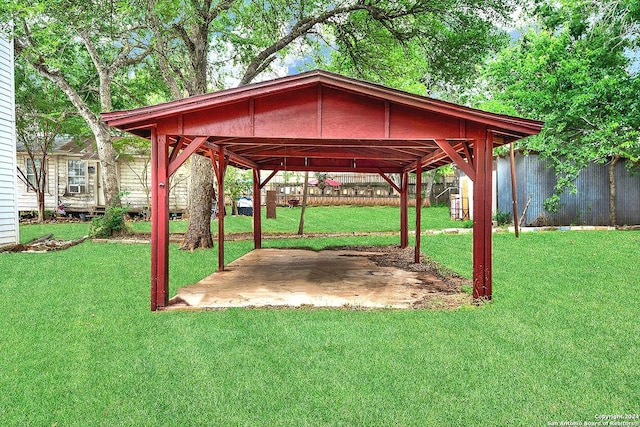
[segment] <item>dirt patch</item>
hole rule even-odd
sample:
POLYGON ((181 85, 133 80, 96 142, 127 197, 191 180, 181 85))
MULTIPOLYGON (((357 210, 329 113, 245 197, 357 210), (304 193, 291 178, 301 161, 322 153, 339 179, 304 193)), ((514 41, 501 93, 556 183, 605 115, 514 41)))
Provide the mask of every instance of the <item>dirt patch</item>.
POLYGON ((415 263, 415 251, 413 247, 402 248, 398 246, 393 245, 389 246, 353 246, 334 248, 346 250, 368 252, 367 258, 379 266, 401 269, 405 271, 417 273, 418 283, 413 285, 419 292, 411 292, 416 299, 412 305, 413 308, 454 308, 471 302, 470 294, 465 290, 471 288, 472 283, 468 280, 420 253, 420 263, 415 263))
POLYGON ((181 288, 172 300, 174 308, 222 309, 232 307, 256 307, 297 308, 301 307, 363 309, 450 309, 471 303, 471 296, 464 288, 468 281, 450 272, 424 257, 422 264, 414 264, 414 253, 412 248, 402 249, 397 246, 352 246, 319 251, 300 249, 261 249, 252 251, 225 267, 225 271, 217 272, 195 284, 181 288))

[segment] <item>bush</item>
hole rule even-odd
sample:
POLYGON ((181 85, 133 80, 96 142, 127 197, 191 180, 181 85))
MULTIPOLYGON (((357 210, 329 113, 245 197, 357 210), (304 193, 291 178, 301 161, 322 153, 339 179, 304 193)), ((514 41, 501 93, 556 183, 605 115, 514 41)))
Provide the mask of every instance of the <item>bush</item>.
POLYGON ((128 212, 128 208, 124 207, 119 204, 121 197, 127 193, 119 193, 113 205, 106 208, 105 215, 93 219, 91 225, 89 233, 93 237, 100 237, 104 238, 126 233, 128 231, 125 219, 128 212))
POLYGON ((498 226, 502 226, 510 224, 512 221, 512 214, 508 212, 501 211, 497 211, 494 215, 493 220, 497 222, 498 226))

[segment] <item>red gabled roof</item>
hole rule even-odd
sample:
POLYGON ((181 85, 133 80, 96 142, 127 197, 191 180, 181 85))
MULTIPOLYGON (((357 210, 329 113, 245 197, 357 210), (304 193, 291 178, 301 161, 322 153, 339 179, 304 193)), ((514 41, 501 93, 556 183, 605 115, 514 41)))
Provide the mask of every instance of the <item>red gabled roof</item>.
POLYGON ((487 112, 397 90, 323 71, 317 70, 292 76, 132 110, 103 113, 103 119, 108 125, 149 138, 153 127, 170 136, 170 141, 189 141, 198 136, 206 136, 210 144, 224 144, 232 158, 243 160, 262 169, 288 167, 292 170, 343 171, 374 171, 395 172, 408 169, 420 158, 427 169, 451 162, 450 157, 443 153, 434 142, 447 139, 462 156, 472 150, 474 139, 486 137, 487 130, 495 135, 494 140, 498 145, 539 133, 543 122, 487 112))

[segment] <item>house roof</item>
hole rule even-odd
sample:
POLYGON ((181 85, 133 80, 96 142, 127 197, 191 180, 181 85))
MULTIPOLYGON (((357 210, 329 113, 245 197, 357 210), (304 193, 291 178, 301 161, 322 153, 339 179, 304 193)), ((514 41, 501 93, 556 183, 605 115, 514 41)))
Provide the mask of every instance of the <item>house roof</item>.
MULTIPOLYGON (((60 136, 55 139, 52 145, 51 152, 53 154, 57 154, 73 156, 78 156, 85 160, 98 160, 98 155, 93 146, 93 139, 88 138, 82 139, 77 139, 70 136, 60 136)), ((28 152, 24 144, 17 143, 16 149, 18 153, 23 152, 28 152)))
POLYGON ((414 170, 419 162, 427 170, 452 162, 451 151, 441 148, 444 142, 463 158, 471 159, 475 141, 492 133, 495 145, 501 145, 540 132, 543 122, 492 113, 409 93, 319 70, 132 110, 103 113, 102 118, 108 125, 151 139, 152 130, 168 136, 170 145, 183 150, 193 141, 207 141, 196 151, 203 155, 222 145, 232 165, 244 168, 302 170, 333 172, 381 172, 390 173, 414 170))

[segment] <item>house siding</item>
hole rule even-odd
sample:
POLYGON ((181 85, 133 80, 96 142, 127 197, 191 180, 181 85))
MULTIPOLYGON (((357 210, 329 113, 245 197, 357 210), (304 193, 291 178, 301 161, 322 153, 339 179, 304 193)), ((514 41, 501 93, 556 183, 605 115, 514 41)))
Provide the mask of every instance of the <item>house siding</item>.
POLYGON ((19 237, 17 191, 16 160, 15 121, 14 81, 13 60, 13 44, 0 36, 0 246, 18 243, 19 237))
MULTIPOLYGON (((68 212, 93 212, 98 206, 99 199, 97 193, 100 187, 99 164, 98 160, 91 160, 83 159, 83 154, 71 155, 65 152, 54 152, 47 158, 47 192, 45 196, 45 210, 53 211, 61 203, 68 212), (69 193, 68 188, 68 160, 81 160, 85 161, 87 168, 86 192, 77 194, 69 193)), ((121 190, 124 194, 121 203, 133 212, 147 212, 149 202, 145 188, 144 176, 147 175, 146 187, 150 189, 151 180, 149 159, 135 154, 130 160, 118 162, 117 171, 121 190)), ((185 212, 188 205, 188 168, 185 164, 172 177, 170 181, 170 211, 175 212, 185 212)), ((37 197, 35 192, 29 191, 27 185, 20 180, 18 184, 18 206, 21 214, 26 214, 37 211, 37 197)), ((18 165, 25 170, 27 155, 23 152, 17 152, 18 165)))
MULTIPOLYGON (((38 208, 37 194, 29 189, 25 183, 20 179, 18 179, 17 186, 18 208, 20 212, 30 211, 37 212, 38 208)), ((49 158, 47 160, 47 191, 45 195, 45 210, 49 210, 53 211, 57 205, 57 201, 55 195, 55 178, 57 171, 57 165, 55 159, 49 158)), ((19 152, 17 154, 17 166, 25 172, 28 156, 19 152)))
MULTIPOLYGON (((120 189, 124 194, 122 200, 123 205, 127 206, 133 211, 139 212, 148 211, 150 202, 151 176, 151 169, 149 159, 141 156, 137 156, 127 161, 118 163, 119 171, 120 189)), ((170 179, 169 204, 169 208, 171 212, 181 212, 186 211, 188 204, 188 181, 189 171, 187 165, 182 165, 170 179)))

